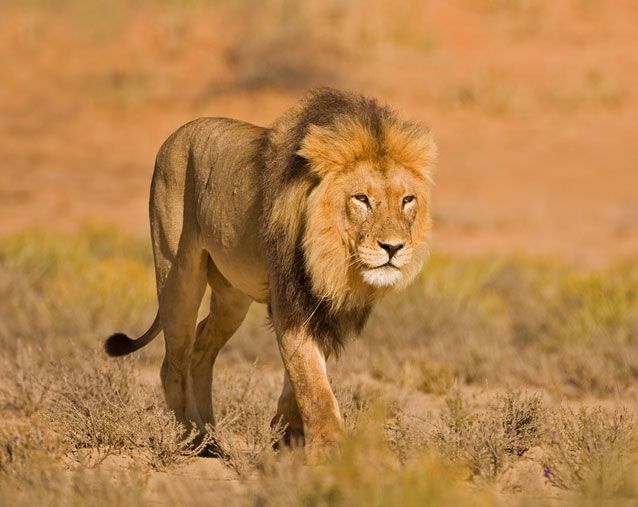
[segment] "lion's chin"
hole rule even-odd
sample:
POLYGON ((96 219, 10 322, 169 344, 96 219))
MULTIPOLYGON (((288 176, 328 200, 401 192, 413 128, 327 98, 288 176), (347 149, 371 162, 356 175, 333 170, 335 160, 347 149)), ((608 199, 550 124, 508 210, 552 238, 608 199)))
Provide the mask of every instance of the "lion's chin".
POLYGON ((363 280, 369 285, 376 287, 391 287, 400 283, 403 277, 401 270, 392 266, 383 266, 376 268, 363 270, 362 273, 363 280))

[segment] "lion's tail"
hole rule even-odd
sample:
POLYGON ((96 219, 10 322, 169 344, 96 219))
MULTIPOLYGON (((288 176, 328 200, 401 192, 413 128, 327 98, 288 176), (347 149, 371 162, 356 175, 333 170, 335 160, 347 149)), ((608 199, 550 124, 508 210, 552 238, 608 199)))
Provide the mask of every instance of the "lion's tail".
POLYGON ((149 343, 158 335, 161 330, 160 318, 158 313, 149 329, 140 337, 136 339, 132 339, 122 333, 115 333, 105 340, 104 345, 104 350, 109 356, 114 357, 127 355, 143 347, 149 343))

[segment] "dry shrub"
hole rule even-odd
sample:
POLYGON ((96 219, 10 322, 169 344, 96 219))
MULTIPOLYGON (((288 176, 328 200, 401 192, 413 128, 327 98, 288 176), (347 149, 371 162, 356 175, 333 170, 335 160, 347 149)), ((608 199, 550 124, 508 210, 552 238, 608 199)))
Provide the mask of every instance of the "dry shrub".
POLYGON ((392 402, 390 391, 386 391, 365 381, 366 378, 348 377, 338 378, 333 382, 331 382, 332 388, 339 405, 344 425, 347 432, 355 431, 361 417, 369 411, 372 406, 381 402, 388 403, 392 402))
POLYGON ((379 378, 434 393, 441 392, 454 381, 470 384, 480 384, 484 382, 544 386, 571 395, 587 392, 602 395, 620 392, 632 386, 638 378, 638 271, 636 261, 630 261, 599 271, 573 270, 555 263, 528 260, 523 258, 458 260, 433 258, 413 286, 381 303, 374 313, 362 339, 375 351, 370 353, 369 363, 361 366, 379 378))
POLYGON ((274 407, 270 402, 274 399, 275 385, 266 383, 263 373, 254 364, 248 368, 237 365, 231 371, 223 373, 215 382, 215 405, 216 425, 212 433, 215 440, 224 451, 226 464, 240 476, 249 474, 262 464, 273 452, 273 445, 281 439, 285 428, 280 426, 270 427, 270 420, 275 412, 274 407))
POLYGON ((412 286, 400 293, 388 298, 376 308, 362 338, 376 352, 370 353, 370 364, 365 366, 382 379, 395 382, 399 380, 408 387, 418 387, 427 392, 441 391, 455 379, 466 383, 482 382, 505 364, 509 353, 507 326, 500 301, 486 290, 499 264, 474 261, 460 263, 434 257, 429 262, 425 270, 412 286))
POLYGON ((591 496, 622 496, 638 498, 638 422, 635 416, 623 408, 610 412, 599 407, 590 410, 582 409, 576 412, 569 409, 562 409, 555 414, 551 423, 551 441, 547 447, 544 459, 545 475, 552 484, 561 488, 579 491, 591 496))
MULTIPOLYGON (((557 263, 519 258, 482 258, 466 260, 434 257, 412 287, 379 303, 358 345, 366 354, 346 353, 351 368, 384 381, 429 393, 441 394, 454 384, 495 384, 544 386, 572 396, 585 392, 602 395, 620 392, 634 384, 638 378, 638 262, 631 260, 598 272, 568 268, 557 263)), ((0 238, 0 342, 12 357, 17 355, 18 343, 40 347, 48 356, 67 355, 99 346, 99 340, 118 329, 133 335, 146 328, 156 307, 149 246, 107 227, 86 226, 75 234, 66 235, 31 232, 0 238)), ((255 308, 224 354, 234 353, 238 362, 256 358, 279 365, 275 343, 271 333, 263 327, 264 309, 255 308)), ((140 356, 146 357, 156 349, 152 346, 140 356)))
POLYGON ((510 262, 494 281, 492 286, 505 302, 511 324, 511 339, 525 360, 513 363, 521 369, 519 375, 529 383, 559 385, 561 390, 569 394, 584 392, 606 395, 624 390, 635 382, 638 369, 638 335, 635 321, 638 310, 638 295, 635 290, 638 274, 634 262, 623 263, 603 271, 578 271, 564 268, 557 264, 540 264, 529 268, 510 262))
POLYGON ((638 294, 635 289, 638 282, 638 274, 635 269, 628 270, 620 267, 601 274, 567 277, 560 288, 560 298, 550 315, 553 325, 550 333, 541 338, 543 350, 549 354, 559 351, 557 363, 564 376, 564 382, 583 391, 599 394, 611 394, 622 390, 635 382, 638 369, 638 328, 635 323, 638 310, 638 294))
POLYGON ((405 463, 423 454, 429 446, 430 442, 430 433, 427 422, 420 417, 405 413, 399 409, 386 420, 384 427, 388 444, 401 463, 405 463))
POLYGON ((457 390, 446 398, 446 407, 441 416, 440 422, 432 435, 433 442, 441 454, 453 462, 465 463, 475 479, 493 480, 516 458, 520 457, 531 448, 539 445, 544 426, 544 410, 539 396, 510 391, 495 396, 483 410, 469 404, 457 390))
POLYGON ((335 395, 338 401, 345 429, 347 435, 357 435, 361 430, 361 425, 366 425, 370 418, 383 412, 384 416, 383 426, 386 444, 401 463, 405 463, 414 458, 423 454, 429 442, 428 421, 419 416, 404 411, 403 406, 405 401, 402 397, 402 391, 393 385, 379 386, 365 378, 359 376, 340 378, 333 387, 335 395))
POLYGON ((53 402, 46 414, 56 431, 62 436, 68 447, 68 455, 82 465, 88 467, 100 465, 108 456, 133 455, 155 470, 164 470, 172 466, 184 465, 197 456, 212 440, 212 434, 199 435, 195 430, 188 430, 164 408, 164 401, 140 384, 135 373, 134 362, 125 360, 112 361, 89 358, 82 363, 56 365, 55 375, 51 377, 53 402))
POLYGON ((207 447, 216 442, 211 429, 202 434, 193 428, 187 431, 181 423, 177 421, 173 413, 168 411, 163 404, 163 400, 156 399, 151 407, 136 412, 136 417, 132 419, 130 439, 134 450, 142 453, 143 461, 155 471, 164 471, 174 467, 186 465, 202 453, 207 447))
POLYGON ((49 379, 55 383, 51 388, 54 401, 48 414, 56 430, 62 435, 69 446, 70 453, 79 463, 90 467, 98 465, 109 456, 131 450, 131 416, 137 405, 134 371, 129 361, 99 361, 95 358, 87 358, 86 364, 57 364, 55 375, 49 379))

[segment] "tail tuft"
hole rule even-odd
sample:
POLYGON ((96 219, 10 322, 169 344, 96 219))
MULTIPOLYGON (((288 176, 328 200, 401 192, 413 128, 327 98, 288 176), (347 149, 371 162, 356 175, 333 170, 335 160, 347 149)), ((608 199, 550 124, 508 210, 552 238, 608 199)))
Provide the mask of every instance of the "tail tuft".
POLYGON ((155 318, 150 328, 140 337, 134 340, 122 333, 116 333, 110 336, 104 343, 104 351, 110 356, 115 357, 127 355, 143 347, 149 343, 160 333, 161 329, 159 314, 156 314, 155 318))
POLYGON ((136 342, 123 333, 115 333, 106 340, 104 344, 104 349, 107 354, 112 357, 124 356, 138 349, 136 342))

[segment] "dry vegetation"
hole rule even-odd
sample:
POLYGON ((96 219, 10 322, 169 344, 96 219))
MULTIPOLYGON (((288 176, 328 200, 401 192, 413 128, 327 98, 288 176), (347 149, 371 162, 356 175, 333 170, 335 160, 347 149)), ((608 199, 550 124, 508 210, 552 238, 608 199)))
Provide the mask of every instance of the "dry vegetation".
POLYGON ((67 236, 33 231, 1 238, 0 269, 4 273, 0 311, 3 377, 0 392, 1 411, 0 494, 14 505, 41 503, 85 503, 124 505, 134 498, 140 502, 176 503, 186 496, 196 503, 263 505, 448 505, 543 504, 551 499, 574 505, 596 497, 620 504, 637 499, 638 421, 633 404, 637 379, 638 262, 626 262, 602 271, 577 270, 554 263, 515 258, 463 260, 434 258, 414 287, 380 305, 365 333, 332 368, 348 434, 338 454, 321 467, 306 467, 299 451, 275 453, 271 447, 280 435, 267 424, 274 410, 281 373, 273 337, 263 323, 263 313, 256 309, 223 354, 214 379, 218 426, 209 434, 227 453, 223 460, 199 458, 193 440, 164 409, 156 380, 162 346, 158 342, 132 360, 111 361, 100 355, 100 339, 114 328, 142 330, 154 312, 152 268, 145 242, 94 224, 67 236), (597 404, 588 400, 592 393, 601 397, 597 404))

